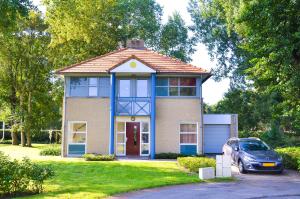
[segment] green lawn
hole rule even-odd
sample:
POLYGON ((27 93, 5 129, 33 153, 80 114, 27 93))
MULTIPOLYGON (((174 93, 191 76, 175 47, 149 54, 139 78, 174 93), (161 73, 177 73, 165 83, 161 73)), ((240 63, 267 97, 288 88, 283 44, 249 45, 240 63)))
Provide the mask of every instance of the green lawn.
MULTIPOLYGON (((177 162, 167 161, 125 161, 103 162, 87 162, 80 158, 65 158, 48 156, 42 157, 38 155, 40 150, 45 145, 33 145, 33 148, 26 148, 18 146, 4 145, 0 146, 0 151, 2 151, 14 158, 18 158, 19 159, 26 156, 42 164, 46 164, 52 167, 55 171, 55 177, 46 181, 44 193, 37 195, 26 197, 27 198, 102 198, 116 194, 126 192, 147 188, 169 185, 190 183, 201 182, 196 174, 188 174, 177 166, 177 162)), ((224 182, 229 179, 220 179, 224 182)), ((215 181, 221 181, 219 179, 215 181)))

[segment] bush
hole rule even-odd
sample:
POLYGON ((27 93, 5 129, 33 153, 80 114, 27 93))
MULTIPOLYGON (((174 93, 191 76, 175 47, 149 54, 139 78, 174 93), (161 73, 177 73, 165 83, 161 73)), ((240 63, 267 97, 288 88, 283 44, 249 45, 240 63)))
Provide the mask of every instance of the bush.
POLYGON ((45 180, 55 175, 51 168, 36 164, 31 162, 28 158, 24 158, 22 161, 12 160, 7 156, 0 152, 0 197, 14 196, 17 195, 33 193, 39 193, 43 191, 43 186, 44 180, 45 180))
POLYGON ((84 157, 86 161, 112 161, 116 159, 115 156, 116 155, 109 155, 93 154, 85 154, 84 156, 83 154, 83 159, 84 157))
POLYGON ((61 149, 59 145, 52 145, 48 146, 44 148, 40 151, 40 155, 43 156, 60 156, 61 154, 61 149))
POLYGON ((283 160, 284 167, 290 169, 295 169, 295 170, 299 169, 300 171, 300 147, 288 147, 284 148, 279 148, 275 150, 282 156, 283 160))
POLYGON ((191 172, 198 172, 199 170, 199 168, 211 167, 215 167, 216 166, 216 162, 215 159, 211 158, 203 157, 179 157, 178 159, 177 157, 178 164, 183 167, 187 169, 191 172))
MULTIPOLYGON (((190 157, 192 156, 190 155, 183 154, 177 153, 158 153, 160 154, 155 154, 155 159, 177 159, 179 157, 190 157)), ((193 155, 192 157, 204 157, 204 155, 193 155)))
POLYGON ((0 144, 12 144, 12 141, 10 140, 2 140, 4 141, 0 141, 0 144))

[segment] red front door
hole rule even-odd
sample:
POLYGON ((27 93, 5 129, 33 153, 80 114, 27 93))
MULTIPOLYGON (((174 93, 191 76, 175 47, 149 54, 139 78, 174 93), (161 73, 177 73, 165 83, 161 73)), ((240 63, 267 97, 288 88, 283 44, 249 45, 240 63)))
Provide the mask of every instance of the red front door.
POLYGON ((126 146, 126 155, 140 155, 139 151, 140 149, 140 123, 138 122, 127 122, 126 125, 126 135, 127 139, 126 146))

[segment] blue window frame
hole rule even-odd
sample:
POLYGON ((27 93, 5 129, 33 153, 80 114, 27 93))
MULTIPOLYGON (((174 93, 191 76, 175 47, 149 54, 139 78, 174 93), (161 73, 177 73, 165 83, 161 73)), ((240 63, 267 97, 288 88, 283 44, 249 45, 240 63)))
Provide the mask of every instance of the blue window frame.
POLYGON ((192 123, 189 122, 185 123, 181 123, 180 126, 180 153, 183 154, 189 155, 193 155, 197 154, 198 138, 198 127, 197 123, 192 123))
POLYGON ((98 97, 96 96, 105 97, 109 97, 110 93, 110 78, 106 77, 71 77, 70 79, 70 83, 69 88, 70 86, 69 92, 69 96, 74 97, 98 97))
POLYGON ((156 92, 156 96, 183 96, 181 97, 190 96, 197 96, 197 78, 193 77, 173 77, 171 78, 158 78, 157 81, 156 92))

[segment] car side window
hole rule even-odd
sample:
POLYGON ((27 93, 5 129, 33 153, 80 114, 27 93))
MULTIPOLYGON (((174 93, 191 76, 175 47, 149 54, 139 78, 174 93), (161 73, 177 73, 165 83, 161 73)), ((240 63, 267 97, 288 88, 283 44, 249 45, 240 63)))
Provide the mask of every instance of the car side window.
POLYGON ((237 141, 232 141, 231 146, 233 150, 237 145, 237 141))

